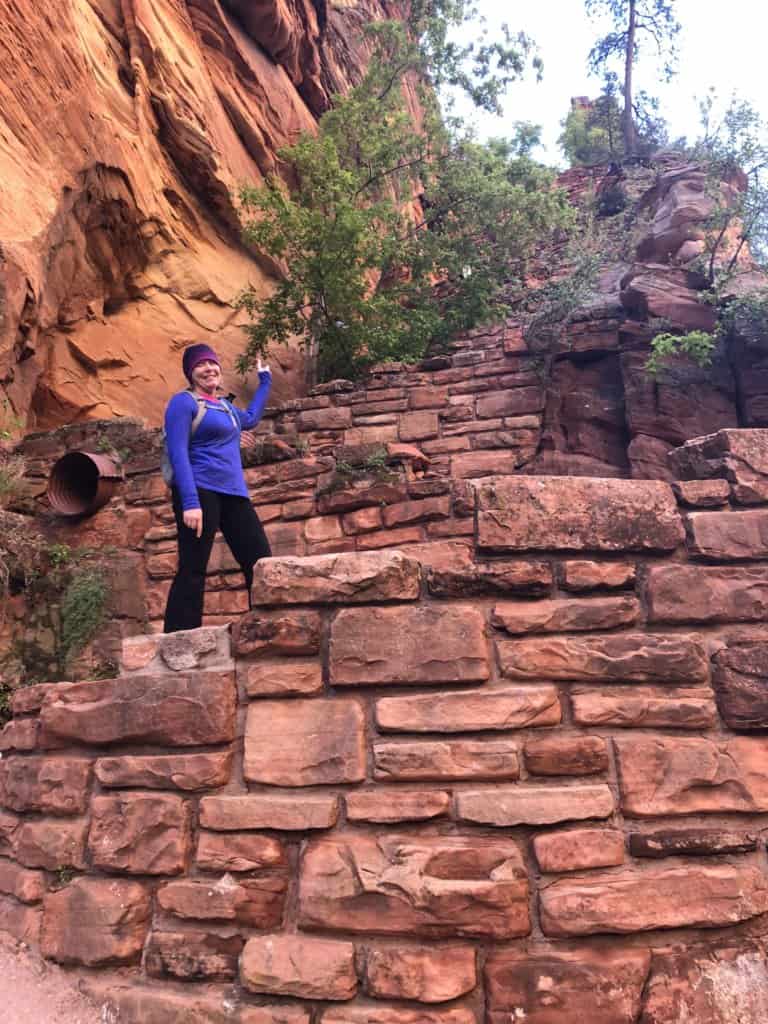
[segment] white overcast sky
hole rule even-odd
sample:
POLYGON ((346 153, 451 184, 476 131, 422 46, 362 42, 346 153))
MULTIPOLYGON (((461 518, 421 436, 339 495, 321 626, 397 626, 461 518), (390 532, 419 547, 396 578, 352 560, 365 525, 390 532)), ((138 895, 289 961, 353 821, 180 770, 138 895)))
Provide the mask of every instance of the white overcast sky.
MULTIPOLYGON (((678 73, 669 85, 659 81, 654 57, 641 58, 637 73, 637 85, 660 97, 672 138, 682 135, 696 137, 700 121, 695 97, 703 97, 713 85, 722 101, 727 101, 734 92, 755 105, 768 121, 768 8, 759 0, 674 0, 675 15, 683 26, 677 42, 680 55, 678 73)), ((549 163, 563 163, 556 141, 560 131, 560 122, 569 110, 570 96, 599 94, 601 81, 587 74, 586 57, 599 32, 599 26, 585 15, 583 0, 530 0, 524 3, 478 0, 478 5, 490 28, 506 21, 514 31, 523 30, 536 40, 544 65, 544 78, 537 84, 532 76, 511 86, 505 102, 505 117, 473 116, 483 137, 510 134, 515 121, 524 120, 542 125, 545 150, 536 154, 549 163)))

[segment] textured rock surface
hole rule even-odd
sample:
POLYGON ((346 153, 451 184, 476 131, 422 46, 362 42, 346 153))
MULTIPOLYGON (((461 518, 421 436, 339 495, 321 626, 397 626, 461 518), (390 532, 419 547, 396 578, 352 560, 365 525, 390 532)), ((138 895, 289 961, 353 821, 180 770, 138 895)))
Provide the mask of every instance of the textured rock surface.
POLYGON ((469 691, 445 695, 438 703, 430 696, 383 698, 376 703, 376 719, 381 729, 389 731, 436 732, 452 733, 479 730, 500 730, 526 727, 556 725, 561 719, 561 707, 557 690, 550 686, 512 687, 475 692, 469 691))
POLYGON ((240 971, 244 986, 251 992, 330 1000, 348 1000, 354 996, 357 986, 357 978, 354 966, 354 947, 351 943, 296 936, 271 935, 249 939, 243 952, 240 971))
POLYGON ((528 883, 520 852, 510 841, 455 837, 433 838, 383 836, 360 835, 318 841, 309 846, 302 863, 299 898, 299 921, 305 927, 433 936, 487 936, 505 938, 527 934, 530 928, 527 899, 528 883))
POLYGON ((151 913, 151 896, 143 884, 117 879, 112 880, 79 878, 58 892, 48 894, 45 899, 41 943, 42 954, 59 962, 89 965, 138 962, 149 926, 151 913))
POLYGON ((713 678, 720 713, 728 726, 737 731, 768 730, 768 644, 758 642, 730 645, 714 656, 713 678))
POLYGON ((409 999, 427 1003, 438 1003, 456 998, 472 990, 477 980, 474 948, 462 946, 443 946, 432 949, 410 949, 403 947, 388 949, 371 948, 365 951, 364 988, 367 993, 378 998, 392 998, 409 999))
POLYGON ((252 597, 255 604, 352 604, 391 600, 413 600, 419 596, 420 565, 400 553, 388 551, 317 556, 309 559, 263 559, 255 567, 252 597))

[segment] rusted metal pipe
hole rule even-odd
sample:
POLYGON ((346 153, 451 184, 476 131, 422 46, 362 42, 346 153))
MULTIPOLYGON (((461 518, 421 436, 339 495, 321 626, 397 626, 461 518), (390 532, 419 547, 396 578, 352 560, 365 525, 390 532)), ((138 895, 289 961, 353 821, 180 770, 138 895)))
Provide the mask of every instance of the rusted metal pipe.
POLYGON ((112 496, 119 480, 123 478, 122 472, 113 460, 101 454, 73 451, 61 457, 53 466, 50 476, 47 495, 51 507, 62 516, 90 516, 107 503, 112 496))

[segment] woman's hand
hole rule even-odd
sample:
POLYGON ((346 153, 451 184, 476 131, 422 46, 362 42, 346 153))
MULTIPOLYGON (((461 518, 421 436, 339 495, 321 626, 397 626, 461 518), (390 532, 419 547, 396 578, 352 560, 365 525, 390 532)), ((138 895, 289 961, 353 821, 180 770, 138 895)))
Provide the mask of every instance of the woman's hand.
POLYGON ((261 357, 259 355, 257 358, 257 372, 260 376, 263 372, 271 375, 271 370, 268 363, 262 363, 261 357))
POLYGON ((201 508, 188 509, 183 511, 183 523, 190 529, 195 531, 197 537, 200 538, 202 534, 203 520, 203 514, 201 508))

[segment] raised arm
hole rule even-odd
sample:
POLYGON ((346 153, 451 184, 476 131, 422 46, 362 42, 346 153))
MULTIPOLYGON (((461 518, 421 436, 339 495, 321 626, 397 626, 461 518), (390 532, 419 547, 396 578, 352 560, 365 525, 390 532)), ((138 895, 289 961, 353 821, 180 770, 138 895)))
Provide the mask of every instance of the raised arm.
POLYGON ((189 459, 189 446, 191 426, 197 410, 197 404, 191 394, 183 392, 173 396, 166 409, 165 420, 166 443, 174 477, 174 483, 180 493, 183 510, 200 508, 200 503, 189 459))
POLYGON ((236 409, 242 430, 249 430, 256 426, 261 418, 268 399, 271 387, 272 377, 269 366, 261 363, 260 358, 257 365, 259 381, 259 385, 246 410, 236 409))

